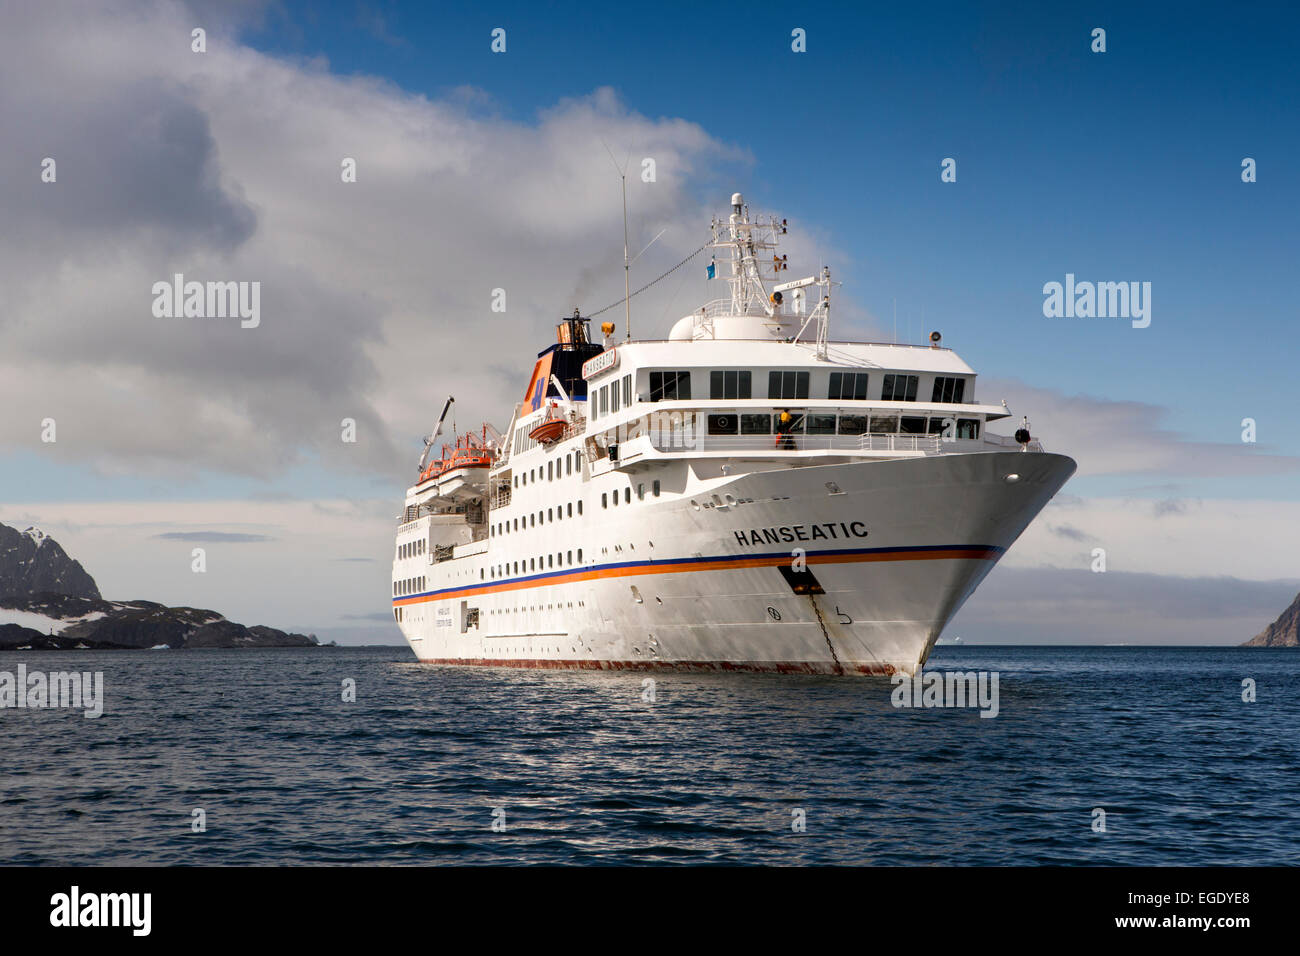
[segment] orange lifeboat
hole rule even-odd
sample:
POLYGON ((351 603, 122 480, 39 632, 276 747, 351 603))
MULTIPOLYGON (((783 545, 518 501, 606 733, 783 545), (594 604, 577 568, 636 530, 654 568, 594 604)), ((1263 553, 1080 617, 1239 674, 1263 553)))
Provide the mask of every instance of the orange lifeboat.
POLYGON ((420 475, 418 484, 431 480, 443 478, 463 469, 490 468, 494 459, 493 453, 487 446, 486 425, 482 441, 474 442, 469 435, 459 437, 454 447, 443 444, 441 458, 430 463, 420 475))
POLYGON ((549 408, 547 416, 529 432, 529 437, 534 440, 546 444, 553 443, 561 438, 566 428, 566 422, 557 412, 556 407, 553 403, 549 408))

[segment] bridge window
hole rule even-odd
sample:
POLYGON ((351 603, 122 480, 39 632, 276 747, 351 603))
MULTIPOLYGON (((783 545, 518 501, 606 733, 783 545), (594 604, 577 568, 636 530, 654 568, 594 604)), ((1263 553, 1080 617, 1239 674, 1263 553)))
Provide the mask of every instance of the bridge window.
POLYGON ((934 382, 932 396, 932 402, 951 403, 963 403, 963 398, 965 381, 961 378, 937 376, 934 382))
POLYGON ((809 373, 798 371, 770 371, 769 376, 769 399, 807 399, 809 394, 809 373))
POLYGON ((738 417, 733 414, 709 414, 707 418, 708 435, 733 435, 738 433, 738 417))
POLYGON ((887 401, 915 401, 917 392, 919 377, 915 375, 888 374, 883 377, 882 400, 887 401))
POLYGON ((650 402, 681 400, 687 400, 691 399, 690 384, 690 375, 688 371, 653 371, 649 373, 650 379, 650 402))
POLYGON ((830 435, 835 434, 836 418, 835 414, 808 414, 807 419, 807 434, 830 435))
POLYGON ((829 380, 828 398, 832 400, 867 400, 868 377, 867 373, 851 373, 831 372, 829 380))
POLYGON ((632 403, 632 376, 629 374, 624 376, 622 380, 623 390, 623 406, 630 407, 632 403))
POLYGON ((751 399, 751 371, 727 370, 723 371, 715 370, 710 373, 710 399, 751 399))
POLYGON ((615 413, 619 411, 620 403, 621 390, 618 382, 614 382, 606 386, 610 393, 610 409, 611 413, 615 413))

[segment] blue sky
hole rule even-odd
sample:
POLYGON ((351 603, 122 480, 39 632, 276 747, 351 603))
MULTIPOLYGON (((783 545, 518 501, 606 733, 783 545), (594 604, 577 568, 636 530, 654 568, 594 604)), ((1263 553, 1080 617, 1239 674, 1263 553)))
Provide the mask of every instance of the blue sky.
POLYGON ((691 5, 623 4, 611 6, 500 4, 469 12, 422 4, 287 3, 249 42, 279 54, 326 56, 335 71, 383 76, 407 89, 438 94, 466 84, 491 94, 491 108, 518 120, 609 83, 640 113, 692 119, 718 138, 750 150, 757 161, 737 188, 777 197, 801 222, 814 222, 854 257, 852 271, 840 276, 873 313, 892 322, 893 300, 916 335, 924 319, 982 373, 1013 376, 1103 396, 1138 398, 1170 408, 1169 426, 1206 441, 1231 441, 1247 415, 1263 422, 1261 440, 1288 454, 1300 453, 1300 418, 1292 414, 1298 308, 1291 277, 1297 253, 1300 72, 1295 69, 1297 13, 1285 5, 1236 8, 1193 4, 1104 4, 746 5, 744 16, 726 16, 691 5), (1152 281, 1155 312, 1151 328, 1137 332, 1114 320, 1043 320, 1041 286, 1070 272, 1082 279, 1152 281), (489 30, 507 29, 507 55, 488 53, 489 30), (1248 155, 1259 163, 1259 181, 1243 185, 1239 163, 1248 155), (958 159, 958 182, 940 184, 939 161, 958 159), (790 52, 790 29, 807 30, 808 53, 790 52), (1107 52, 1090 52, 1091 29, 1107 29, 1107 52))
MULTIPOLYGON (((738 12, 685 4, 505 4, 467 9, 427 3, 166 0, 118 7, 75 0, 23 9, 0 38, 0 126, 21 149, 0 165, 0 195, 12 223, 0 263, 11 306, 0 320, 0 398, 13 413, 0 423, 0 522, 43 522, 97 573, 122 541, 155 549, 159 529, 202 513, 203 530, 243 531, 272 539, 227 590, 191 595, 192 575, 164 576, 168 553, 109 568, 114 596, 198 602, 278 626, 326 628, 340 612, 300 621, 301 594, 263 599, 258 576, 307 548, 275 514, 276 501, 296 501, 337 518, 337 548, 314 541, 309 550, 359 578, 338 583, 337 605, 386 594, 387 521, 445 393, 455 391, 462 425, 488 417, 501 427, 557 314, 606 305, 622 294, 617 182, 598 141, 636 160, 652 146, 664 160, 655 194, 628 186, 634 245, 668 225, 671 232, 632 269, 634 287, 680 259, 733 190, 789 220, 804 248, 826 253, 843 285, 833 334, 893 335, 919 342, 934 328, 981 376, 983 400, 1007 397, 1054 449, 1078 458, 1081 472, 1013 554, 1029 567, 1086 567, 1087 543, 1116 541, 1117 569, 1156 575, 1300 578, 1285 529, 1300 520, 1300 416, 1296 416, 1296 210, 1300 208, 1300 71, 1295 70, 1298 14, 1285 5, 1103 4, 751 5, 738 12), (293 305, 255 334, 158 325, 147 313, 149 283, 176 270, 259 279, 293 305), (1136 330, 1124 318, 1045 319, 1042 286, 1070 273, 1080 280, 1151 282, 1152 325, 1136 330), (496 284, 511 284, 514 326, 492 335, 457 339, 496 284), (58 214, 28 170, 50 151, 60 155, 60 189, 80 199, 58 214), (359 187, 339 193, 338 156, 360 156, 359 187), (344 414, 361 420, 361 445, 339 449, 337 427, 344 414), (507 194, 537 207, 513 225, 493 197, 507 194), (209 28, 209 53, 193 57, 187 39, 192 25, 209 28), (59 417, 58 448, 35 440, 46 414, 59 417), (113 521, 91 521, 96 503, 128 504, 113 521), (551 191, 571 201, 572 216, 545 211, 551 191), (1258 421, 1258 445, 1239 441, 1245 417, 1258 421), (494 27, 508 31, 505 55, 489 50, 494 27), (1241 182, 1242 158, 1257 161, 1258 182, 1241 182), (940 182, 940 162, 956 159, 957 182, 940 182), (793 28, 806 30, 807 53, 791 52, 793 28), (1106 29, 1106 53, 1091 52, 1093 28, 1106 29)), ((638 335, 657 336, 711 290, 695 266, 685 286, 646 293, 638 335)))

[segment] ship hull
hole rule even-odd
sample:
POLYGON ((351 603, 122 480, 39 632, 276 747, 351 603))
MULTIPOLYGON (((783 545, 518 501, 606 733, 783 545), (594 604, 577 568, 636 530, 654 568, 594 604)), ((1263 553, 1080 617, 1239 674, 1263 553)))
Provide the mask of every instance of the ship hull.
MULTIPOLYGON (((1038 452, 990 452, 785 468, 717 480, 670 498, 640 501, 602 512, 587 528, 564 528, 589 541, 583 565, 479 583, 475 568, 430 565, 430 591, 395 601, 403 632, 421 662, 534 668, 727 670, 823 674, 912 674, 923 664, 946 624, 1020 534, 1076 469, 1071 458, 1038 452)), ((489 551, 478 558, 456 559, 491 567, 499 556, 489 551)))

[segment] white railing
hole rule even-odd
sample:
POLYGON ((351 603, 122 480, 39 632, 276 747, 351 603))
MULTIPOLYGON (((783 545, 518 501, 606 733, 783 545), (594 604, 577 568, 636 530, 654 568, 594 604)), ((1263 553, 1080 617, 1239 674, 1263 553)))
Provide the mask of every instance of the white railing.
POLYGON ((718 452, 855 451, 937 454, 972 444, 966 440, 944 442, 938 435, 819 435, 797 434, 773 435, 720 435, 702 434, 686 429, 669 431, 649 431, 648 436, 654 449, 665 452, 718 452))
MULTIPOLYGON (((1022 446, 1012 437, 993 434, 985 432, 982 440, 986 444, 1001 448, 1007 448, 1018 449, 1022 446)), ((1040 440, 1036 439, 1031 439, 1027 446, 1029 451, 1040 452, 1044 450, 1040 440)))

